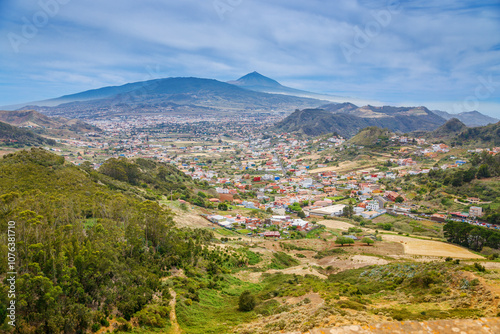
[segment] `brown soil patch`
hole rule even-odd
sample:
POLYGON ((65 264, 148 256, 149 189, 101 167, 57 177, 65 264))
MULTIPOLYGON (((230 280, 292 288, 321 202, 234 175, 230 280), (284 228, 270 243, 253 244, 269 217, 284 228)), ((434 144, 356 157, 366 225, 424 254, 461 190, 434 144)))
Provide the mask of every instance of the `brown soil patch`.
POLYGON ((298 266, 292 267, 285 269, 278 270, 274 269, 267 270, 266 273, 272 273, 270 274, 281 272, 279 273, 288 274, 294 274, 303 276, 308 275, 314 275, 319 277, 323 279, 327 279, 327 276, 320 273, 315 269, 310 267, 305 267, 304 265, 300 265, 298 266))
POLYGON ((322 220, 317 223, 323 225, 328 228, 335 229, 345 230, 347 231, 350 227, 354 227, 355 225, 346 222, 335 220, 322 220))
POLYGON ((406 255, 418 255, 427 256, 448 257, 470 259, 481 259, 484 258, 471 252, 461 247, 437 241, 416 239, 397 235, 382 235, 383 240, 401 243, 404 247, 404 251, 406 255))
POLYGON ((311 302, 314 305, 318 305, 322 303, 323 303, 323 299, 321 298, 319 294, 315 293, 310 293, 303 296, 297 297, 290 297, 286 299, 286 303, 291 304, 296 304, 302 301, 306 298, 308 298, 311 302))
POLYGON ((382 259, 373 256, 359 255, 355 255, 351 257, 346 257, 341 255, 339 256, 332 256, 323 258, 318 261, 318 264, 324 267, 330 266, 334 267, 339 268, 339 272, 340 271, 351 269, 355 269, 371 265, 384 265, 390 263, 386 260, 382 259))

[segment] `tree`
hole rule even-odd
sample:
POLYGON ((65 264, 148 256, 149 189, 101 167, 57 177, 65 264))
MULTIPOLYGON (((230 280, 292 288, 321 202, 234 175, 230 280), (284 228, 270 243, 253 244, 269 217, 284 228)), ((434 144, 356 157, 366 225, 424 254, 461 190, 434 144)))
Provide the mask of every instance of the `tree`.
POLYGON ((368 246, 372 244, 374 244, 374 240, 368 237, 364 237, 361 241, 362 243, 366 243, 367 245, 368 246))
POLYGON ((404 198, 400 195, 395 198, 395 203, 402 203, 404 202, 404 198))
POLYGON ((339 236, 335 241, 336 244, 340 244, 342 247, 345 244, 354 244, 354 240, 353 239, 341 236, 339 236))
POLYGON ((352 216, 354 212, 353 206, 350 203, 349 205, 344 207, 343 210, 343 215, 349 218, 352 217, 352 216))
POLYGON ((225 203, 219 203, 218 205, 218 209, 223 211, 227 211, 228 209, 228 205, 225 203))
POLYGON ((488 165, 484 164, 482 164, 479 168, 477 172, 477 178, 479 179, 483 178, 487 178, 491 176, 488 165))
POLYGON ((243 292, 242 293, 239 298, 239 310, 243 312, 247 312, 251 311, 255 308, 256 304, 256 301, 255 296, 249 291, 247 290, 243 292))
POLYGON ((306 216, 304 212, 305 211, 300 210, 297 214, 299 218, 305 218, 306 216))

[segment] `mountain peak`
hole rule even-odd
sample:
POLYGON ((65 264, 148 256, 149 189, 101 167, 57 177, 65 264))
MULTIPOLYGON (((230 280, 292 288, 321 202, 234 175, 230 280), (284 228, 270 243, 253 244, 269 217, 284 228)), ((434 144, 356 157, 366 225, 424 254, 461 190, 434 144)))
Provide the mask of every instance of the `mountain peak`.
POLYGON ((237 80, 229 83, 241 86, 245 86, 247 87, 251 86, 270 87, 282 87, 282 85, 278 82, 255 71, 254 71, 243 76, 237 80))

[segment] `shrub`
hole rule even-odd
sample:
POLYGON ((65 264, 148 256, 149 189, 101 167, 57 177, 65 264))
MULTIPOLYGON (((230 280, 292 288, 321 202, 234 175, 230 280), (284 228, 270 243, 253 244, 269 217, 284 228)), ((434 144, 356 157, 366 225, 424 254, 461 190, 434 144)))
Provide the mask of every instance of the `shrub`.
POLYGON ((256 306, 255 308, 255 312, 262 315, 267 316, 274 314, 279 309, 280 305, 280 303, 274 299, 270 300, 256 306))
POLYGON ((94 323, 91 327, 92 332, 96 332, 101 328, 101 324, 98 323, 94 323))
POLYGON ((298 260, 283 252, 275 252, 274 254, 273 252, 273 257, 269 266, 270 269, 285 269, 289 267, 298 265, 300 263, 298 260))
POLYGON ((486 268, 482 265, 476 262, 474 263, 474 267, 477 271, 481 272, 485 272, 486 270, 486 268))
POLYGON ((147 305, 145 308, 135 314, 135 316, 141 326, 145 326, 156 327, 160 328, 165 326, 167 324, 167 320, 164 318, 168 318, 170 310, 168 306, 154 305, 147 305))
POLYGON ((350 300, 342 300, 344 301, 339 301, 337 304, 339 308, 346 308, 355 310, 360 311, 365 310, 366 308, 365 306, 357 302, 350 300))
POLYGON ((238 304, 239 306, 239 310, 243 312, 247 312, 251 311, 255 308, 256 304, 256 300, 255 297, 250 291, 246 290, 240 295, 238 304))
POLYGON ((312 256, 316 259, 321 259, 325 257, 334 255, 338 254, 342 254, 346 253, 346 251, 342 249, 338 248, 333 248, 333 249, 321 251, 318 251, 316 255, 312 256))

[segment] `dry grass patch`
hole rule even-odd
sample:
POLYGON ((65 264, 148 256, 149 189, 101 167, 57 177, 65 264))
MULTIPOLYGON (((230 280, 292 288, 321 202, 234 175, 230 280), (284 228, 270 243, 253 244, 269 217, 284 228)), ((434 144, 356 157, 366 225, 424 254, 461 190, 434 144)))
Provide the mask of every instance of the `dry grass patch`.
POLYGON ((475 254, 461 247, 437 241, 416 239, 397 235, 382 235, 383 240, 400 243, 404 246, 404 253, 407 255, 420 255, 424 256, 447 257, 470 259, 482 259, 483 257, 475 254))

